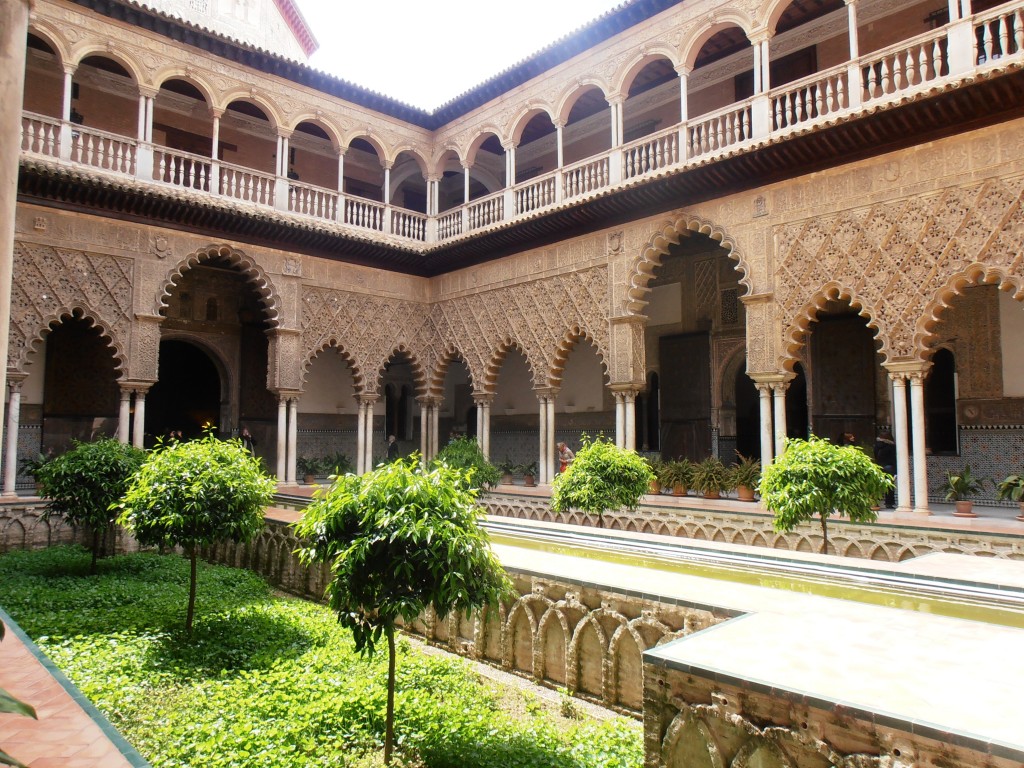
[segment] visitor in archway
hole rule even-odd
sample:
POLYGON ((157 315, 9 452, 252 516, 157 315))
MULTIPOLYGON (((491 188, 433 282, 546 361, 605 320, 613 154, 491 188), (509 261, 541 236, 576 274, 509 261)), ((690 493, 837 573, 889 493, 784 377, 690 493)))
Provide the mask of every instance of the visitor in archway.
POLYGON ((575 457, 574 452, 569 448, 565 442, 558 442, 557 445, 560 468, 560 473, 564 473, 575 457))
POLYGON ((390 462, 397 460, 400 456, 400 449, 395 435, 388 435, 387 450, 387 461, 390 462))
MULTIPOLYGON (((892 433, 888 430, 883 430, 877 435, 874 446, 874 457, 877 464, 887 473, 894 476, 896 471, 896 450, 892 433)), ((895 507, 895 491, 893 487, 886 493, 885 502, 886 507, 891 509, 895 507)))
POLYGON ((854 433, 850 432, 845 432, 842 434, 841 445, 844 446, 857 446, 856 438, 854 433))
POLYGON ((242 426, 239 437, 243 445, 250 454, 251 456, 255 456, 255 441, 247 427, 242 426))

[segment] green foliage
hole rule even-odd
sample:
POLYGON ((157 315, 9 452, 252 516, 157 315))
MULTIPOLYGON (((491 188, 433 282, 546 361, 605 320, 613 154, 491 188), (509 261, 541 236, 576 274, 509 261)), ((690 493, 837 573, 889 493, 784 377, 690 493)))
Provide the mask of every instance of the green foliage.
POLYGON ((634 451, 622 449, 602 437, 591 439, 584 434, 582 446, 565 472, 556 476, 553 483, 551 509, 557 512, 578 509, 598 516, 599 525, 603 525, 603 512, 622 508, 635 509, 639 501, 648 490, 654 476, 647 462, 634 451))
POLYGON ((395 631, 398 620, 409 623, 430 607, 441 621, 452 611, 470 612, 488 604, 497 605, 511 594, 511 584, 489 545, 486 533, 479 525, 474 489, 468 487, 464 471, 440 462, 428 470, 421 469, 417 458, 384 464, 363 476, 345 475, 309 505, 295 530, 309 545, 298 553, 305 563, 330 563, 333 574, 326 591, 329 606, 337 613, 340 624, 352 630, 356 649, 372 655, 383 634, 388 641, 389 675, 385 736, 385 762, 390 764, 393 740, 393 695, 395 684, 395 631))
POLYGON ((501 470, 486 460, 475 438, 464 436, 457 436, 449 441, 447 445, 438 453, 434 460, 435 464, 444 463, 451 467, 462 470, 466 475, 471 487, 478 489, 497 485, 501 478, 501 470))
POLYGON ((822 552, 828 552, 827 519, 831 514, 844 513, 854 522, 873 522, 877 516, 871 508, 892 486, 892 479, 857 446, 834 446, 828 440, 812 436, 807 440, 794 439, 787 441, 785 453, 764 470, 760 486, 763 504, 775 514, 774 526, 777 531, 789 531, 803 523, 810 522, 815 516, 819 517, 823 536, 822 552))
POLYGON ((731 477, 729 471, 717 456, 711 456, 693 466, 693 471, 691 482, 694 489, 705 494, 716 494, 731 488, 731 477))
POLYGON ((115 439, 106 438, 91 442, 74 441, 72 449, 65 453, 36 465, 33 471, 42 493, 48 500, 44 517, 60 517, 71 525, 88 527, 93 533, 92 549, 94 558, 99 554, 102 539, 116 518, 116 511, 110 507, 121 498, 133 476, 146 458, 145 451, 121 443, 115 439))
POLYGON ((664 486, 669 487, 673 487, 677 485, 687 488, 690 486, 693 475, 693 464, 687 459, 682 458, 667 461, 662 464, 659 476, 659 481, 664 486))
POLYGON ((752 489, 756 489, 760 481, 762 469, 760 460, 745 456, 737 451, 736 453, 738 461, 733 463, 730 468, 730 484, 733 488, 743 486, 752 489))
POLYGON ((275 489, 275 481, 263 472, 261 465, 238 440, 221 441, 209 433, 200 440, 169 444, 154 451, 136 474, 118 507, 120 514, 118 521, 132 532, 143 545, 173 545, 182 547, 192 563, 186 628, 190 633, 193 623, 196 583, 196 560, 199 547, 225 540, 246 541, 257 535, 264 527, 263 509, 269 504, 275 489))
POLYGON ((1018 502, 1024 501, 1024 475, 1009 475, 996 486, 997 496, 998 500, 1008 500, 1018 502))
MULTIPOLYGON (((12 696, 4 689, 0 687, 0 714, 17 714, 37 719, 36 713, 33 707, 12 696)), ((28 768, 25 765, 0 748, 0 765, 14 766, 16 768, 28 768)), ((0 642, 5 637, 5 624, 0 620, 0 642)))
POLYGON ((524 476, 536 476, 538 468, 538 462, 534 460, 517 466, 518 473, 524 476))
POLYGON ((982 492, 986 479, 975 476, 972 472, 970 464, 966 464, 961 472, 956 473, 949 471, 945 472, 945 477, 938 490, 944 493, 946 501, 963 501, 982 492))
MULTIPOLYGON (((0 599, 23 628, 155 768, 380 768, 385 713, 386 661, 358 655, 350 635, 327 608, 300 600, 276 598, 263 580, 248 571, 200 563, 204 585, 201 616, 190 641, 181 633, 177 611, 185 595, 187 564, 179 558, 145 553, 111 558, 100 563, 100 576, 85 579, 89 556, 75 547, 0 554, 0 599)), ((426 768, 641 768, 644 755, 640 725, 621 718, 606 723, 566 722, 540 707, 515 719, 510 713, 529 709, 532 695, 513 689, 497 689, 481 680, 465 660, 421 653, 413 643, 398 642, 400 660, 396 706, 403 725, 399 764, 426 768)))
POLYGON ((324 457, 323 460, 326 473, 333 475, 344 475, 354 470, 354 465, 347 455, 341 452, 335 452, 324 457))

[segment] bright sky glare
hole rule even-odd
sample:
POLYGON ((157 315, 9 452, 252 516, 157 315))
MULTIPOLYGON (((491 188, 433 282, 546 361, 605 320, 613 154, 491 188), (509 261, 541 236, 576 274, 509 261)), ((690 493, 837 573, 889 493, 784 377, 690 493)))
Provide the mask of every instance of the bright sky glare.
POLYGON ((433 110, 620 4, 623 0, 519 0, 509 4, 488 0, 296 0, 321 47, 309 60, 312 66, 414 106, 433 110))

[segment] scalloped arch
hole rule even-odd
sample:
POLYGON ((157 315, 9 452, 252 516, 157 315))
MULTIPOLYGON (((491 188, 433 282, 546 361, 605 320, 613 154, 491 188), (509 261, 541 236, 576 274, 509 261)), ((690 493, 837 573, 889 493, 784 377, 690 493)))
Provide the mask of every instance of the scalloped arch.
POLYGON ((812 324, 829 301, 846 301, 858 314, 866 319, 868 327, 875 331, 875 338, 881 342, 880 352, 888 362, 890 348, 886 335, 876 319, 878 313, 873 306, 869 305, 851 289, 836 281, 831 281, 812 295, 807 303, 795 314, 792 324, 783 333, 783 351, 780 361, 780 369, 793 373, 797 363, 801 362, 799 354, 805 343, 805 338, 812 324))
POLYGON ((334 336, 332 336, 317 348, 308 352, 302 364, 301 377, 304 386, 306 383, 308 374, 314 361, 322 354, 330 349, 334 349, 348 365, 352 374, 354 389, 358 392, 362 389, 364 378, 358 364, 348 349, 334 336))
POLYGON ((607 361, 607 357, 592 334, 577 324, 573 324, 563 335, 557 347, 547 375, 548 380, 551 386, 557 387, 561 385, 563 373, 569 356, 582 340, 590 344, 594 349, 599 359, 605 384, 610 382, 609 367, 607 361))
POLYGON ((465 354, 453 343, 449 343, 438 358, 427 378, 427 394, 431 396, 442 396, 444 387, 444 381, 451 363, 457 360, 461 362, 465 367, 470 380, 471 390, 475 390, 476 378, 465 354))
POLYGON ((913 339, 915 352, 920 359, 928 360, 938 348, 929 346, 937 336, 934 332, 936 327, 941 321, 941 315, 963 291, 967 287, 980 284, 998 285, 999 289, 1006 292, 1012 292, 1013 298, 1018 301, 1024 301, 1024 257, 1018 260, 1017 268, 1022 274, 1015 274, 1001 268, 977 263, 950 277, 925 306, 924 310, 916 325, 913 339))
POLYGON ((113 329, 103 322, 99 315, 82 302, 77 302, 69 306, 63 308, 58 312, 42 317, 39 323, 18 354, 15 370, 21 373, 27 373, 25 366, 29 356, 39 351, 39 346, 54 329, 69 320, 80 320, 87 321, 89 326, 99 330, 100 337, 111 351, 115 362, 115 370, 122 380, 129 369, 125 344, 113 329))
POLYGON ((736 268, 741 274, 740 284, 744 286, 748 294, 753 290, 749 276, 750 270, 743 253, 736 247, 735 242, 723 229, 697 216, 684 214, 673 221, 663 223, 631 263, 628 270, 629 279, 623 311, 630 315, 640 315, 647 303, 648 286, 657 267, 661 265, 663 256, 667 254, 671 245, 680 243, 681 235, 691 232, 701 233, 716 241, 727 252, 727 256, 737 262, 736 268))
POLYGON ((483 383, 483 389, 489 394, 495 394, 499 375, 503 364, 509 352, 513 349, 520 353, 525 361, 533 381, 537 381, 537 369, 519 341, 507 336, 492 355, 487 363, 483 383))
POLYGON ((420 397, 427 394, 427 373, 419 356, 415 355, 405 343, 400 343, 394 346, 374 367, 367 366, 367 374, 371 370, 377 371, 372 380, 367 376, 364 381, 364 391, 368 394, 378 393, 388 362, 397 356, 406 356, 413 372, 416 395, 420 397))
POLYGON ((235 269, 243 273, 247 279, 247 283, 256 290, 265 309, 268 322, 273 329, 280 326, 280 313, 281 301, 279 293, 266 273, 256 262, 243 252, 226 244, 208 246, 194 251, 179 261, 167 274, 157 294, 153 314, 160 314, 167 306, 167 301, 173 288, 177 285, 184 272, 196 265, 214 258, 223 258, 235 269))

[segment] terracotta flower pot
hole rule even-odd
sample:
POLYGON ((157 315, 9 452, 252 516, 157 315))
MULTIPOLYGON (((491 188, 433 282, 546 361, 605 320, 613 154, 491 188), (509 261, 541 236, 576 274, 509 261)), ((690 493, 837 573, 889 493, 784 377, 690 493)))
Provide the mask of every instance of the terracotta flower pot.
POLYGON ((524 485, 528 487, 532 487, 536 485, 535 480, 535 476, 531 474, 525 474, 524 477, 524 485))
POLYGON ((660 495, 661 491, 661 485, 656 479, 650 482, 649 493, 652 495, 660 495))
POLYGON ((1024 501, 1019 503, 1019 508, 1020 514, 1015 518, 1018 520, 1024 522, 1024 501))
POLYGON ((978 516, 973 511, 973 502, 969 500, 957 500, 955 503, 955 507, 954 516, 961 517, 966 517, 973 518, 978 516))
POLYGON ((720 499, 720 492, 716 490, 703 491, 703 498, 708 499, 720 499))
POLYGON ((737 496, 739 501, 754 501, 755 497, 753 489, 747 486, 741 485, 737 487, 737 496))
POLYGON ((675 483, 672 487, 672 496, 682 496, 686 495, 687 491, 686 486, 681 483, 675 483))

